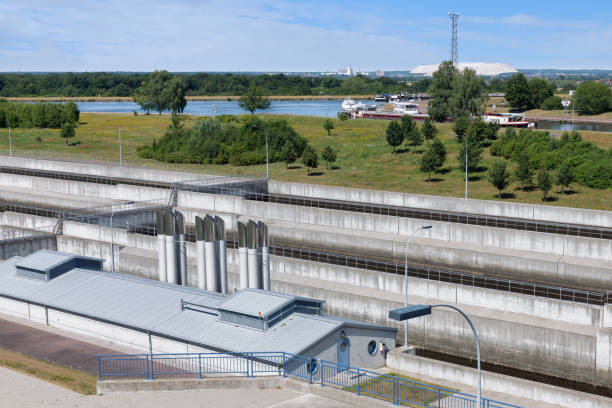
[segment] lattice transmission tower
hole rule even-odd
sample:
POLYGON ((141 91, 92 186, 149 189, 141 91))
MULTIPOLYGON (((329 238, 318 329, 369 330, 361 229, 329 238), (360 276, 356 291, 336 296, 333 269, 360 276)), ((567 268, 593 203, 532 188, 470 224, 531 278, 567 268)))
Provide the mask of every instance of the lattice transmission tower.
POLYGON ((451 20, 452 27, 451 44, 451 52, 450 56, 453 66, 458 69, 458 52, 457 29, 457 21, 459 17, 459 13, 449 12, 448 14, 451 20))

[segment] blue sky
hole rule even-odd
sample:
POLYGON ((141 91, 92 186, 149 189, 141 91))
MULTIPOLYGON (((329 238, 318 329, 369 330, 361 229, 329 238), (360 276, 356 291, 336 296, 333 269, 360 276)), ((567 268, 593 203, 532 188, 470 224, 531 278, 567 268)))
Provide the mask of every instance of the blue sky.
POLYGON ((362 69, 408 70, 420 64, 432 64, 448 58, 450 43, 450 23, 447 14, 451 10, 459 13, 459 60, 465 62, 504 62, 518 68, 612 69, 612 1, 571 2, 567 1, 423 1, 295 1, 175 0, 171 1, 143 0, 0 0, 0 71, 150 71, 156 69, 179 71, 330 71, 349 65, 362 69))

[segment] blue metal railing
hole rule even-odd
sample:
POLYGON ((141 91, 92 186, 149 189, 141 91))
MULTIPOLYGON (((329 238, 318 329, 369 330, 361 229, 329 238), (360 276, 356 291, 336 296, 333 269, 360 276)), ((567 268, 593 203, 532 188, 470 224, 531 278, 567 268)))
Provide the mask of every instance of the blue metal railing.
MULTIPOLYGON (((342 365, 329 361, 316 359, 284 352, 248 352, 242 353, 213 353, 106 355, 97 356, 99 381, 121 378, 140 378, 150 380, 162 378, 202 378, 206 376, 241 376, 250 377, 266 375, 276 375, 294 378, 314 384, 332 387, 365 396, 387 401, 395 405, 405 405, 421 407, 468 408, 477 408, 475 396, 436 386, 408 380, 400 377, 384 374, 369 370, 342 365)), ((521 407, 482 397, 481 408, 521 408, 521 407)))

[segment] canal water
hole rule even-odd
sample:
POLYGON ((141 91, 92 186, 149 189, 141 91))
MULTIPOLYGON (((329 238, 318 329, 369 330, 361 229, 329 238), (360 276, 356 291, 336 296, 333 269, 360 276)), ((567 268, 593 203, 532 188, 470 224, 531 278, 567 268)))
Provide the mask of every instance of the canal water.
POLYGON ((573 124, 571 122, 567 123, 561 123, 561 121, 553 121, 541 120, 537 122, 537 129, 548 130, 571 131, 571 130, 584 131, 612 132, 612 123, 599 123, 577 122, 573 124))
MULTIPOLYGON (((341 111, 341 106, 342 100, 330 99, 326 102, 325 100, 272 100, 270 108, 264 111, 270 114, 284 114, 329 117, 336 117, 337 113, 341 111)), ((238 105, 238 101, 230 101, 216 100, 214 101, 188 101, 184 113, 188 114, 212 116, 227 114, 233 115, 249 113, 238 105)), ((130 101, 103 101, 99 102, 77 102, 80 112, 123 113, 131 113, 135 111, 141 114, 145 112, 135 103, 130 101)))

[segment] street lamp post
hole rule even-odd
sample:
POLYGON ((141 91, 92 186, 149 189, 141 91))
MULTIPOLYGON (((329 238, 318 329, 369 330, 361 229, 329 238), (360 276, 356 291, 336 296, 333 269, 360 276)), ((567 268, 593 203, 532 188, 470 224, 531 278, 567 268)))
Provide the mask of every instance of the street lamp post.
POLYGON ((114 209, 112 206, 111 208, 110 226, 111 232, 111 270, 114 274, 115 270, 114 253, 113 224, 114 209))
POLYGON ((9 132, 9 155, 12 159, 13 155, 12 144, 11 127, 10 120, 9 121, 7 117, 7 119, 9 132))
MULTIPOLYGON (((266 144, 266 179, 269 179, 269 156, 268 137, 268 131, 267 127, 263 126, 264 131, 266 144)), ((253 125, 253 129, 261 129, 262 127, 258 125, 253 125)))
MULTIPOLYGON (((406 244, 405 253, 405 263, 404 286, 404 306, 407 307, 408 305, 408 285, 407 281, 408 265, 408 247, 412 239, 416 233, 422 230, 433 228, 430 224, 426 226, 422 226, 413 231, 411 235, 406 244)), ((404 346, 408 348, 408 324, 407 319, 404 323, 405 335, 405 339, 404 346)))
POLYGON ((431 308, 444 307, 452 309, 461 314, 466 320, 472 330, 475 339, 477 359, 477 403, 476 407, 481 408, 481 371, 480 346, 478 334, 472 321, 465 313, 456 306, 445 304, 439 304, 435 305, 417 305, 389 311, 389 318, 396 320, 407 322, 410 319, 431 314, 431 308))
POLYGON ((468 148, 467 137, 468 136, 464 135, 465 143, 465 199, 469 198, 468 197, 468 148))
POLYGON ((119 162, 121 168, 122 166, 122 144, 120 127, 118 128, 119 146, 119 162))

